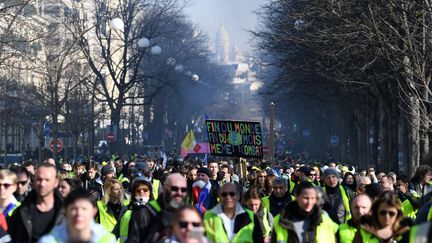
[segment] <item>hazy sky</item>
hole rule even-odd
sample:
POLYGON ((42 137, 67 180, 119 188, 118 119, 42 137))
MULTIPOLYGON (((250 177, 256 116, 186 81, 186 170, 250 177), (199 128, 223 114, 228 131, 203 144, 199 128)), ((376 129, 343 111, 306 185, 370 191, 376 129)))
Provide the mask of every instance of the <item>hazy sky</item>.
POLYGON ((253 29, 256 25, 257 18, 254 12, 256 10, 264 3, 269 0, 192 0, 191 6, 186 9, 186 14, 188 14, 193 22, 198 25, 201 29, 205 31, 213 42, 217 32, 221 24, 224 23, 225 28, 230 36, 232 44, 233 40, 242 50, 248 49, 248 43, 250 39, 250 36, 247 30, 253 29))

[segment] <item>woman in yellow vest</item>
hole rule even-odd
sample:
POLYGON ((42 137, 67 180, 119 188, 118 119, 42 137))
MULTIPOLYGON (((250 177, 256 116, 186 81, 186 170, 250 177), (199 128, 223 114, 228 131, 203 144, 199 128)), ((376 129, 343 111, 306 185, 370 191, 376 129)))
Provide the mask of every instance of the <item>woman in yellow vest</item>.
POLYGON ((284 242, 297 243, 307 242, 328 243, 336 243, 336 233, 338 229, 338 225, 333 222, 326 213, 323 212, 317 204, 318 198, 317 188, 310 182, 305 181, 298 184, 295 191, 296 200, 288 204, 282 212, 274 218, 274 226, 271 239, 271 242, 284 243, 284 242))
POLYGON ((244 206, 250 210, 252 210, 254 213, 258 218, 264 233, 265 238, 265 242, 268 242, 270 240, 271 232, 273 225, 273 217, 271 213, 263 206, 262 201, 262 196, 259 191, 257 187, 252 187, 244 194, 243 198, 243 202, 244 206))
POLYGON ((147 204, 150 200, 154 200, 152 192, 152 185, 147 178, 141 176, 134 179, 131 189, 131 201, 126 210, 120 217, 120 219, 116 225, 113 231, 117 238, 119 238, 119 242, 122 243, 126 241, 128 237, 129 227, 129 223, 131 218, 134 211, 139 210, 147 204))
POLYGON ((391 242, 401 240, 403 234, 409 231, 409 226, 401 226, 401 222, 403 218, 400 201, 394 193, 390 191, 387 191, 380 195, 373 204, 370 217, 363 218, 364 222, 356 233, 353 242, 363 243, 364 242, 368 243, 391 242))
POLYGON ((107 230, 110 232, 113 230, 123 212, 127 210, 127 202, 124 201, 124 190, 122 184, 118 180, 114 179, 107 179, 104 184, 104 196, 102 200, 97 201, 97 206, 99 211, 96 218, 96 222, 100 223, 107 230))

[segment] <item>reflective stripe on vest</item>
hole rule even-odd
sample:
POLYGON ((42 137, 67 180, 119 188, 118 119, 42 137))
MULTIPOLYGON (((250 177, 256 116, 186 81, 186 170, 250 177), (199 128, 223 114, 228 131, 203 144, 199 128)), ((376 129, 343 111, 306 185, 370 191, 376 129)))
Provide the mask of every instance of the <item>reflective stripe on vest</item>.
POLYGON ((265 196, 267 197, 263 197, 262 200, 263 207, 268 211, 270 211, 270 205, 269 196, 265 196))
POLYGON ((289 190, 292 195, 294 189, 296 185, 297 184, 293 181, 292 180, 288 181, 290 182, 290 189, 289 190))
POLYGON ((271 234, 271 228, 270 224, 268 220, 268 211, 265 207, 264 210, 263 208, 264 212, 264 213, 262 222, 265 230, 265 232, 264 236, 270 236, 271 234))
POLYGON ((416 218, 416 215, 418 211, 418 209, 414 209, 414 208, 411 203, 407 198, 402 204, 401 209, 404 216, 407 217, 414 219, 416 218))
MULTIPOLYGON (((345 222, 347 222, 350 218, 351 220, 350 204, 350 199, 349 199, 345 189, 342 185, 339 185, 339 187, 343 203, 345 210, 345 222)), ((325 186, 321 189, 323 189, 324 193, 326 193, 326 188, 325 186)))
MULTIPOLYGON (((331 220, 326 214, 322 213, 322 221, 318 226, 316 230, 316 242, 319 243, 327 243, 336 242, 336 240, 335 235, 338 229, 338 225, 331 220)), ((288 242, 288 230, 280 225, 280 214, 274 218, 274 229, 276 237, 276 242, 279 243, 283 243, 288 242)))
POLYGON ((210 242, 214 242, 221 243, 229 243, 227 242, 234 243, 253 243, 254 216, 253 212, 247 209, 245 210, 249 217, 252 222, 241 228, 230 241, 225 230, 224 225, 222 219, 215 214, 211 211, 207 211, 204 217, 204 223, 205 231, 210 242))
POLYGON ((122 217, 120 221, 119 239, 119 243, 123 243, 127 240, 129 227, 129 223, 131 218, 132 212, 132 210, 127 210, 122 217))
POLYGON ((155 200, 158 198, 159 192, 160 182, 159 180, 153 179, 152 186, 152 190, 153 196, 155 200))
POLYGON ((104 202, 100 200, 101 201, 97 201, 97 205, 99 212, 99 223, 109 232, 111 232, 114 228, 117 222, 117 221, 113 215, 107 213, 107 207, 104 202))
POLYGON ((416 225, 411 228, 409 234, 409 243, 429 243, 428 238, 431 222, 426 222, 419 225, 416 225))
POLYGON ((355 235, 357 231, 357 228, 351 226, 346 223, 342 224, 341 224, 339 228, 339 242, 342 243, 351 243, 354 239, 355 235))

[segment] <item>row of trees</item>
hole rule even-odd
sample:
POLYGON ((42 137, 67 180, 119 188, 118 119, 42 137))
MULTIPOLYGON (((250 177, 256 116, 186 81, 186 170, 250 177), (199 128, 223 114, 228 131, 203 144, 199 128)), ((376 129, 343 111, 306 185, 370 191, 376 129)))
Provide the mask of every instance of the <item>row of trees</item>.
MULTIPOLYGON (((173 0, 129 0, 107 1, 100 0, 66 1, 39 3, 28 1, 6 1, 1 7, 0 14, 18 16, 15 21, 21 18, 22 23, 29 23, 30 32, 22 32, 23 38, 11 39, 5 29, 0 30, 0 41, 13 55, 8 54, 4 49, 0 49, 2 79, 17 86, 17 94, 11 96, 11 89, 5 86, 3 90, 12 99, 20 96, 19 108, 8 109, 12 102, 4 102, 1 108, 3 132, 7 133, 11 123, 24 129, 30 127, 37 129, 41 150, 44 146, 43 124, 47 115, 52 125, 52 137, 55 142, 61 130, 73 138, 74 158, 78 153, 78 143, 84 144, 84 137, 88 142, 88 154, 93 153, 97 120, 107 119, 101 116, 107 112, 111 127, 115 128, 117 140, 111 144, 112 152, 127 152, 124 146, 126 133, 121 128, 121 120, 125 118, 128 108, 138 107, 129 111, 128 117, 141 117, 145 120, 135 119, 143 126, 158 132, 154 136, 160 137, 164 127, 174 123, 177 116, 191 116, 196 110, 175 110, 169 106, 181 104, 183 93, 192 86, 202 92, 207 92, 217 85, 217 80, 211 80, 214 84, 208 84, 214 68, 206 43, 207 39, 182 13, 186 2, 173 0), (15 118, 30 121, 31 124, 16 122, 15 118), (11 110, 20 111, 12 117, 11 110), (112 22, 114 18, 117 22, 117 26, 112 22), (140 114, 132 114, 139 110, 140 114)), ((195 100, 198 110, 211 100, 211 95, 195 100)), ((18 23, 8 28, 15 33, 22 33, 18 23)), ((57 150, 55 146, 53 156, 57 158, 57 150)), ((25 140, 21 146, 24 151, 25 140)))
POLYGON ((431 161, 430 140, 431 129, 430 110, 430 90, 432 47, 431 39, 432 29, 432 1, 407 1, 403 0, 377 1, 352 1, 344 0, 304 1, 284 0, 270 2, 260 12, 262 29, 254 33, 258 40, 258 44, 269 64, 267 94, 273 98, 288 103, 288 113, 282 114, 301 121, 304 127, 313 128, 315 150, 325 151, 331 134, 338 134, 341 138, 341 150, 337 157, 343 160, 364 166, 370 163, 378 163, 381 169, 398 171, 402 169, 410 175, 420 163, 427 163, 431 161), (403 152, 403 168, 399 167, 397 156, 403 152))

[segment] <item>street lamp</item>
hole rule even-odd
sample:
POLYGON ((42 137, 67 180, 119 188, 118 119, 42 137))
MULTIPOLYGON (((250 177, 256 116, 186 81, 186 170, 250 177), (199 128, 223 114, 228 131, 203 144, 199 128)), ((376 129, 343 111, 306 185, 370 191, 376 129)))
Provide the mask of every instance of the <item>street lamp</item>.
POLYGON ((124 23, 122 19, 118 18, 113 18, 110 22, 110 28, 114 30, 123 30, 124 28, 124 23))
POLYGON ((156 45, 152 47, 151 50, 151 54, 156 55, 160 55, 162 52, 162 48, 160 46, 156 45))
POLYGON ((198 81, 199 80, 199 76, 197 74, 193 74, 192 77, 193 82, 194 81, 198 81))
POLYGON ((144 37, 142 39, 141 37, 138 41, 138 46, 141 48, 146 48, 150 46, 150 40, 148 38, 144 37))

